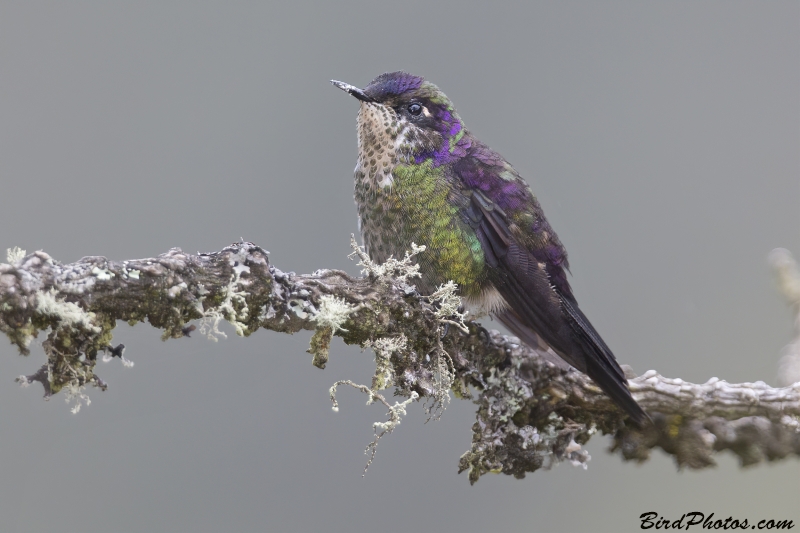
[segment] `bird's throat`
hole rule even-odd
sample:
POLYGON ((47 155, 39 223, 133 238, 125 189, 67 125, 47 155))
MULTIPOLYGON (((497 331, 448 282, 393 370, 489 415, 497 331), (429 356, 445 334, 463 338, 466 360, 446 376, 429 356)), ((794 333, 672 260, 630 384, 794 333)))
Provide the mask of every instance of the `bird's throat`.
POLYGON ((364 179, 371 181, 373 185, 379 188, 390 187, 394 181, 393 170, 399 159, 399 152, 404 138, 403 133, 405 128, 398 119, 394 111, 380 104, 362 102, 357 120, 358 142, 359 153, 358 157, 357 172, 362 174, 364 179))

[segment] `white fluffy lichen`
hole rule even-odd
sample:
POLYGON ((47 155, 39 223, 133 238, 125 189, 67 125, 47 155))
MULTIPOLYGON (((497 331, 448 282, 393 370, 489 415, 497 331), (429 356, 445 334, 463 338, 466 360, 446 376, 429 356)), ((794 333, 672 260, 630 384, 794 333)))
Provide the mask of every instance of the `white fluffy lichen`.
POLYGON ((82 404, 89 406, 91 401, 88 395, 84 393, 85 387, 81 385, 75 380, 73 380, 64 387, 65 397, 65 402, 68 403, 74 402, 74 405, 71 409, 71 413, 76 414, 80 411, 82 404))
POLYGON ((427 299, 436 306, 436 315, 440 322, 452 325, 458 328, 465 333, 470 333, 464 321, 466 314, 460 310, 463 308, 462 299, 457 295, 458 286, 454 281, 450 280, 441 286, 432 294, 427 299))
POLYGON ((376 367, 372 382, 372 390, 383 390, 395 384, 395 374, 393 366, 391 362, 391 356, 395 353, 405 350, 407 346, 407 338, 402 334, 397 337, 381 338, 374 340, 369 340, 363 344, 363 348, 371 348, 375 355, 375 361, 376 367))
MULTIPOLYGON (((246 290, 241 290, 241 274, 250 272, 250 267, 246 265, 247 253, 244 249, 229 257, 229 263, 233 268, 233 273, 228 284, 224 289, 224 299, 220 304, 210 307, 204 311, 200 323, 199 332, 211 340, 217 342, 219 337, 227 338, 226 334, 219 329, 220 322, 224 320, 232 324, 237 335, 244 336, 247 325, 243 322, 250 316, 246 298, 248 294, 246 290)), ((208 292, 199 292, 205 289, 200 285, 198 292, 203 299, 208 292)), ((178 296, 179 291, 173 294, 178 296)))
MULTIPOLYGON (((418 392, 401 388, 397 393, 408 396, 407 400, 390 405, 378 391, 394 386, 397 380, 392 359, 395 354, 409 351, 406 335, 370 339, 362 344, 362 349, 371 348, 375 354, 376 367, 371 386, 357 384, 349 380, 338 381, 330 388, 330 397, 333 411, 338 411, 339 406, 335 396, 338 385, 348 385, 368 394, 367 405, 379 400, 389 411, 387 420, 373 424, 375 437, 365 451, 370 457, 365 468, 365 473, 374 459, 378 442, 386 434, 391 433, 405 415, 408 405, 419 398, 418 392)), ((438 287, 433 294, 426 298, 435 308, 435 313, 440 325, 438 329, 439 339, 437 348, 424 359, 433 376, 433 386, 429 396, 433 404, 425 409, 430 418, 439 418, 450 400, 449 392, 455 380, 455 368, 451 358, 442 345, 441 336, 447 326, 452 325, 467 333, 465 315, 462 311, 462 299, 457 295, 458 287, 452 280, 438 287)), ((420 277, 420 267, 414 259, 427 248, 413 243, 402 259, 391 257, 382 264, 374 263, 351 235, 352 258, 357 257, 363 273, 381 283, 391 284, 404 290, 414 290, 408 280, 420 277)), ((360 308, 348 304, 343 300, 330 296, 323 296, 320 301, 320 309, 315 319, 319 327, 312 339, 310 352, 315 355, 314 364, 322 369, 327 361, 327 350, 332 334, 343 329, 343 325, 351 314, 360 308)))
POLYGON ((419 269, 419 265, 414 262, 414 257, 426 250, 425 246, 411 243, 411 251, 405 253, 405 258, 398 260, 392 256, 382 264, 378 264, 372 261, 361 246, 359 246, 355 240, 354 236, 351 235, 351 247, 353 250, 349 257, 353 258, 354 256, 359 258, 357 265, 363 267, 362 274, 374 277, 379 281, 383 283, 395 283, 401 286, 409 286, 408 279, 420 277, 419 269))
POLYGON ((323 328, 330 327, 332 335, 338 331, 347 331, 342 327, 348 318, 354 311, 358 310, 358 307, 347 303, 344 299, 329 295, 324 295, 320 297, 320 306, 315 318, 318 327, 323 328))
POLYGON ((222 320, 226 320, 234 326, 237 335, 244 336, 246 325, 242 321, 248 318, 248 309, 246 300, 247 292, 239 290, 238 284, 241 270, 235 270, 228 284, 225 288, 225 297, 219 305, 206 309, 200 321, 199 332, 211 340, 216 342, 219 337, 227 338, 226 334, 219 329, 219 325, 222 320), (237 312, 235 305, 239 306, 241 310, 237 312))
POLYGON ((365 453, 369 458, 364 470, 364 475, 374 460, 379 439, 393 431, 400 423, 403 416, 406 416, 408 405, 419 397, 418 392, 412 392, 409 398, 402 402, 395 402, 395 404, 390 406, 386 404, 389 409, 389 419, 385 422, 377 422, 373 423, 373 427, 375 435, 373 440, 365 449, 365 453))
POLYGON ((382 435, 383 434, 390 433, 394 428, 400 424, 402 417, 407 415, 406 409, 410 404, 412 402, 418 398, 418 393, 412 392, 409 398, 402 402, 395 402, 395 404, 389 407, 390 411, 389 420, 382 422, 374 422, 373 425, 375 431, 382 435))
POLYGON ((440 342, 434 358, 434 374, 433 391, 431 395, 432 403, 425 408, 429 416, 428 420, 438 420, 441 416, 450 402, 450 390, 453 385, 456 376, 454 364, 451 357, 444 349, 440 342))
POLYGON ((75 329, 80 328, 95 333, 100 333, 100 328, 92 323, 95 317, 94 313, 86 312, 74 303, 57 298, 57 292, 54 288, 48 291, 38 293, 37 298, 36 311, 42 315, 59 319, 60 325, 75 329))
POLYGON ((220 330, 219 329, 219 324, 225 317, 215 309, 208 309, 200 320, 200 326, 198 329, 199 333, 203 334, 210 340, 217 342, 219 337, 227 338, 227 334, 220 330))
POLYGON ((316 323, 315 332, 310 342, 308 353, 313 354, 312 364, 323 370, 328 362, 330 345, 334 334, 338 331, 347 331, 343 326, 351 314, 361 308, 350 304, 343 299, 330 295, 323 295, 320 299, 320 309, 318 310, 307 300, 295 300, 291 302, 298 302, 296 307, 291 307, 300 319, 305 319, 310 315, 316 323))
POLYGON ((367 446, 365 450, 365 454, 369 455, 369 459, 364 469, 364 476, 374 460, 376 453, 379 440, 384 436, 392 432, 400 423, 403 416, 406 416, 408 405, 419 398, 418 392, 412 392, 406 401, 401 402, 397 402, 393 405, 388 402, 385 397, 378 393, 374 390, 364 385, 357 384, 349 380, 339 380, 329 390, 333 410, 338 412, 338 402, 336 399, 336 390, 339 385, 347 385, 357 389, 368 395, 367 405, 377 402, 382 403, 388 410, 388 420, 384 422, 374 422, 373 427, 375 437, 367 446))
MULTIPOLYGON (((429 420, 440 418, 450 401, 450 390, 455 380, 455 369, 452 359, 443 346, 440 339, 433 358, 434 366, 434 388, 431 396, 432 404, 426 408, 429 415, 429 420)), ((458 285, 451 280, 442 285, 432 294, 426 298, 436 307, 435 315, 441 324, 454 326, 464 333, 469 333, 465 320, 466 315, 463 311, 462 299, 457 295, 458 285)))
POLYGON ((7 248, 7 262, 12 265, 17 263, 23 259, 26 255, 26 250, 22 249, 17 246, 12 247, 14 248, 7 248))

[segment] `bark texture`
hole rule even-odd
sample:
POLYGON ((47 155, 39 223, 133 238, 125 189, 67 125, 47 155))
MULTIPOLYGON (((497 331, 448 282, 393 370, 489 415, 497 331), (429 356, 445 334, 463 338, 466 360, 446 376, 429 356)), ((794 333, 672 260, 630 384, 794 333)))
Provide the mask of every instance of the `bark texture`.
POLYGON ((672 455, 679 466, 702 468, 714 465, 714 454, 728 449, 745 465, 800 455, 800 382, 776 389, 762 382, 731 384, 713 378, 702 385, 666 378, 651 370, 629 381, 633 396, 653 418, 653 425, 637 429, 584 374, 549 363, 550 354, 538 352, 511 338, 462 320, 447 287, 431 296, 419 295, 413 287, 413 255, 389 265, 374 265, 359 251, 366 276, 352 277, 340 270, 322 270, 303 275, 283 272, 270 263, 267 251, 251 243, 239 242, 213 253, 192 255, 175 248, 155 258, 114 262, 102 257, 85 257, 73 264, 61 264, 42 251, 31 254, 9 251, 9 264, 0 264, 0 328, 25 356, 32 339, 42 332, 46 337, 42 344, 47 360, 36 372, 16 379, 23 385, 41 381, 47 397, 61 391, 74 397, 78 409, 88 386, 108 387, 94 371, 99 356, 124 358, 124 345, 113 346, 112 333, 117 321, 146 322, 163 331, 163 339, 183 337, 193 331, 213 337, 224 334, 217 328, 222 320, 232 324, 238 334, 246 336, 261 328, 282 332, 314 331, 309 348, 315 366, 325 368, 332 336, 375 351, 376 370, 370 387, 344 382, 362 389, 389 408, 388 421, 376 425, 376 439, 393 429, 410 401, 423 400, 432 416, 438 416, 452 393, 459 398, 471 398, 478 407, 471 448, 461 456, 459 466, 474 484, 486 472, 500 472, 518 477, 563 460, 585 467, 589 457, 582 446, 597 432, 613 436, 612 450, 627 460, 646 461, 654 447, 672 455), (378 391, 390 387, 407 401, 390 405, 378 391))

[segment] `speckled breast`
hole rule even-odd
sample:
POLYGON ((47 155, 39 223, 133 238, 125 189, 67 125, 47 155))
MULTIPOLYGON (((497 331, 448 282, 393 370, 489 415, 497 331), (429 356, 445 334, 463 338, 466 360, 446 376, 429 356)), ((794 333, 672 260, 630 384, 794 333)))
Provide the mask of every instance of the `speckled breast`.
POLYGON ((383 262, 391 256, 402 257, 411 247, 411 242, 428 247, 418 257, 422 278, 416 283, 421 293, 431 293, 441 284, 451 279, 458 284, 464 297, 479 297, 487 287, 486 268, 482 248, 473 230, 460 219, 457 206, 449 201, 452 191, 441 167, 433 168, 429 160, 420 164, 398 164, 391 171, 391 186, 379 186, 376 179, 357 167, 355 175, 355 196, 363 241, 371 258, 377 262, 383 262))
POLYGON ((418 258, 422 277, 416 284, 421 292, 430 293, 443 283, 452 280, 456 282, 465 296, 479 296, 486 287, 486 270, 482 248, 472 228, 463 222, 459 214, 460 204, 467 200, 457 192, 450 181, 444 166, 434 166, 431 158, 421 162, 414 161, 412 140, 417 147, 433 144, 437 139, 424 137, 422 133, 399 120, 391 108, 370 103, 362 103, 358 118, 359 157, 355 172, 355 200, 358 208, 359 225, 364 243, 371 258, 377 262, 383 262, 391 256, 402 257, 411 247, 411 242, 428 247, 418 258))

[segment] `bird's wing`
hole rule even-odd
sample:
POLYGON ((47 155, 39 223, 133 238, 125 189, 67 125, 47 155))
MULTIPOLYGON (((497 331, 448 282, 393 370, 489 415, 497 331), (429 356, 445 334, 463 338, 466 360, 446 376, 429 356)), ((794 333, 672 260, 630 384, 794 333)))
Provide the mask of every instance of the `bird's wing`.
POLYGON ((642 423, 648 417, 630 396, 625 377, 613 354, 578 306, 566 277, 567 260, 566 252, 544 216, 540 206, 527 185, 508 163, 487 148, 478 145, 480 157, 467 157, 453 167, 464 188, 462 192, 471 199, 465 210, 465 221, 472 226, 481 243, 489 270, 489 279, 511 308, 498 314, 498 318, 523 340, 540 338, 568 363, 587 374, 637 422, 642 423))

